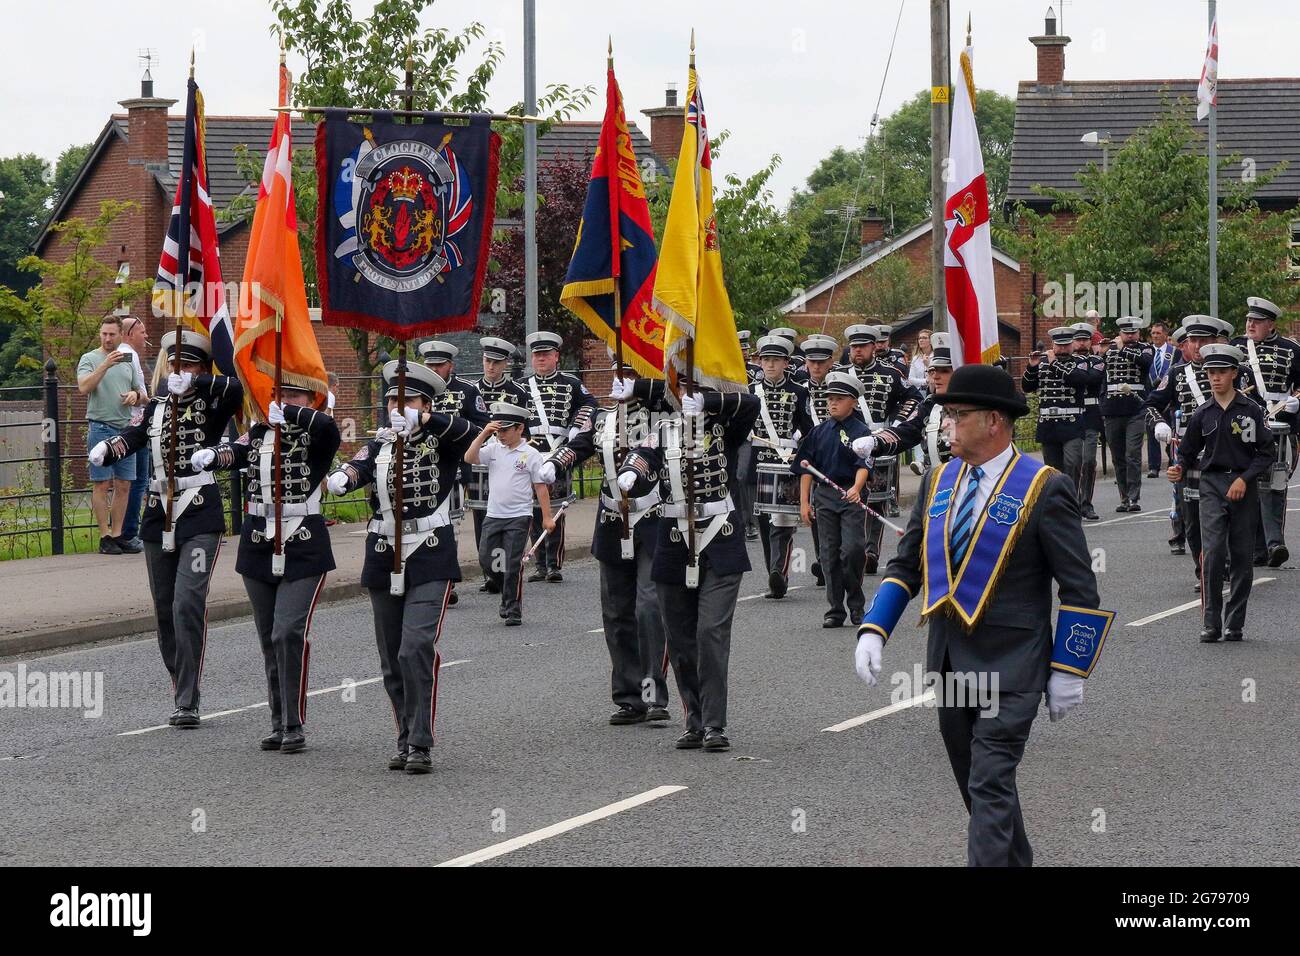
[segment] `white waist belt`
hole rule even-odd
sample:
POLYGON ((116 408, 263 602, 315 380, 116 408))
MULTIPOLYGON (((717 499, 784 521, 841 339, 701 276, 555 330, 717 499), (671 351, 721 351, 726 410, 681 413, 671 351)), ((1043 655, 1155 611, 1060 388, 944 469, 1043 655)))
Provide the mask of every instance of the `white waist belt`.
MULTIPOLYGON (((177 491, 182 491, 191 488, 215 483, 215 477, 212 472, 205 471, 195 475, 187 476, 180 476, 175 479, 175 486, 177 491)), ((164 477, 152 479, 150 485, 151 491, 160 494, 165 493, 168 489, 168 480, 164 477)))
POLYGON ((1101 399, 1097 398, 1084 398, 1084 406, 1094 406, 1099 405, 1101 399))
POLYGON ((1144 392, 1145 387, 1139 384, 1121 384, 1117 385, 1107 385, 1107 395, 1117 395, 1140 394, 1144 392))
POLYGON ((1049 407, 1047 408, 1040 408, 1039 412, 1040 418, 1061 418, 1081 414, 1083 409, 1075 407, 1069 408, 1049 407))
MULTIPOLYGON (((401 521, 401 528, 404 536, 415 535, 448 525, 450 520, 446 511, 440 508, 438 512, 417 518, 401 521)), ((367 527, 368 531, 380 534, 391 540, 394 536, 394 522, 390 519, 371 519, 367 527)))
MULTIPOLYGON (((695 503, 694 512, 697 520, 721 514, 728 513, 732 510, 732 504, 729 494, 726 499, 695 503)), ((663 503, 662 513, 665 517, 678 518, 684 518, 687 513, 685 503, 663 503)))
MULTIPOLYGON (((657 487, 650 493, 640 497, 628 497, 628 503, 629 511, 633 513, 647 510, 660 502, 661 497, 657 487)), ((617 511, 621 509, 622 504, 621 500, 611 498, 608 494, 601 493, 601 500, 606 507, 617 511)))
MULTIPOLYGON (((319 500, 313 501, 293 503, 281 503, 281 517, 302 517, 321 513, 319 500)), ((245 509, 247 514, 273 520, 275 511, 273 503, 269 505, 263 502, 248 502, 245 509)))

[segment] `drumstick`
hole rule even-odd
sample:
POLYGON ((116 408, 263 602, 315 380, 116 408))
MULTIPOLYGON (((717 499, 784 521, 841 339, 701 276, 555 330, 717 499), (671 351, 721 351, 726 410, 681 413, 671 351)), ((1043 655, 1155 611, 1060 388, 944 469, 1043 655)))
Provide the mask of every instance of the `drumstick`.
MULTIPOLYGON (((814 477, 840 493, 843 497, 847 498, 847 491, 811 464, 807 459, 800 461, 801 467, 814 477)), ((860 499, 857 503, 864 511, 881 521, 885 525, 896 532, 900 536, 904 535, 904 529, 893 523, 870 507, 867 503, 860 499)))
MULTIPOLYGON (((532 556, 537 548, 543 541, 549 533, 549 529, 544 529, 536 540, 531 544, 522 557, 521 564, 526 563, 532 556)), ((571 502, 565 501, 555 512, 552 516, 553 521, 558 519, 568 507, 571 502)))

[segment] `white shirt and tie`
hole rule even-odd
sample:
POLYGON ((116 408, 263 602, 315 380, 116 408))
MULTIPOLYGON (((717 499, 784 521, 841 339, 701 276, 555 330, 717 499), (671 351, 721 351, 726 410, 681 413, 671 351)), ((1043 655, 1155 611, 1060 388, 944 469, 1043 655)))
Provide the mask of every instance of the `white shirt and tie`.
MULTIPOLYGON (((1002 452, 980 466, 983 473, 975 490, 974 513, 978 518, 998 484, 1011 460, 1014 452, 1014 446, 1009 444, 1002 452)), ((970 473, 968 469, 958 501, 963 501, 968 490, 970 473)))

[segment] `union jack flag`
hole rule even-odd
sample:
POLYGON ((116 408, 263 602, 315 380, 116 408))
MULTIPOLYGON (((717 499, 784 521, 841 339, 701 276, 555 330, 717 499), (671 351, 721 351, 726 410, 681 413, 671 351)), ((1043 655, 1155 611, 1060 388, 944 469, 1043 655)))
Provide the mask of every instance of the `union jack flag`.
POLYGON ((188 84, 182 169, 153 291, 155 310, 174 319, 180 313, 192 329, 206 333, 211 341, 212 359, 221 375, 235 375, 233 335, 221 271, 215 217, 208 189, 204 135, 203 98, 194 80, 190 77, 188 84), (188 223, 188 228, 182 231, 182 222, 188 223))

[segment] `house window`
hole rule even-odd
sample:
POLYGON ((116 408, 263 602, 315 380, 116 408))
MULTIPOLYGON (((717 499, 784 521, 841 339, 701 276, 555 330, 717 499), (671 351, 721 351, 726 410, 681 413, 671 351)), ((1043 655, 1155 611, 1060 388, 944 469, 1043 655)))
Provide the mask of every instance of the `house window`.
POLYGON ((1290 278, 1300 279, 1300 220, 1290 222, 1288 274, 1290 278))
MULTIPOLYGON (((122 286, 128 281, 130 273, 130 266, 128 261, 120 261, 115 281, 115 285, 122 286)), ((1295 226, 1300 224, 1293 224, 1293 234, 1295 226)))

